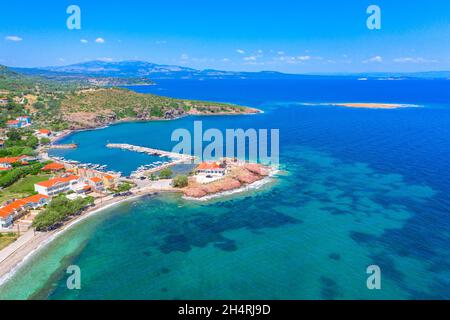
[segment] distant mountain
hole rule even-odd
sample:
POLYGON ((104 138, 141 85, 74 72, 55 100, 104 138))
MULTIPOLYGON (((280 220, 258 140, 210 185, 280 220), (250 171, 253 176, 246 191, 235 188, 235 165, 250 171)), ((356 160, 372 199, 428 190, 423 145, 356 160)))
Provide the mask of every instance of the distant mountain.
POLYGON ((69 76, 82 75, 88 77, 122 77, 127 78, 131 77, 135 78, 166 79, 213 79, 236 78, 257 78, 261 79, 294 78, 327 77, 322 76, 291 74, 270 71, 254 72, 243 72, 223 71, 211 69, 202 70, 172 65, 163 65, 141 61, 127 61, 115 62, 92 61, 88 62, 65 66, 34 68, 12 68, 16 71, 25 74, 47 76, 69 76))
POLYGON ((65 66, 34 68, 11 68, 18 72, 30 75, 38 75, 48 77, 90 77, 99 78, 103 77, 149 79, 234 79, 238 78, 249 79, 300 79, 323 78, 364 78, 380 80, 392 80, 420 78, 421 79, 450 78, 450 71, 438 71, 411 73, 376 73, 342 74, 325 74, 321 75, 303 74, 289 74, 272 71, 250 72, 244 72, 224 71, 211 69, 201 70, 173 65, 164 65, 141 61, 124 61, 116 62, 94 61, 86 62, 65 66))

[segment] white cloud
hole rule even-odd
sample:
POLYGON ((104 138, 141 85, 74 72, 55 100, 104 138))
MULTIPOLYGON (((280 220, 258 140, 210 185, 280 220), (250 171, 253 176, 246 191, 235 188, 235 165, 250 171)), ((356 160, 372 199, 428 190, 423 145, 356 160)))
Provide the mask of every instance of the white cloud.
POLYGON ((63 58, 59 58, 58 61, 63 62, 65 62, 65 59, 63 58))
POLYGON ((154 43, 156 44, 165 44, 168 42, 164 40, 159 40, 154 43))
POLYGON ((228 58, 224 58, 223 57, 222 62, 228 62, 231 60, 228 58))
POLYGON ((237 49, 236 52, 240 54, 245 54, 245 50, 239 49, 237 49))
POLYGON ((363 61, 363 63, 381 63, 383 62, 383 58, 380 56, 375 56, 373 57, 363 61))
POLYGON ((87 44, 88 42, 89 41, 85 39, 81 39, 80 42, 84 44, 87 44))
POLYGON ((180 58, 183 60, 188 60, 189 58, 190 57, 186 54, 182 54, 180 58))
POLYGON ((5 39, 6 40, 8 41, 19 42, 23 40, 21 37, 13 35, 9 36, 6 36, 5 39))
POLYGON ((411 57, 403 57, 399 58, 395 58, 393 61, 397 63, 434 63, 439 62, 436 60, 425 59, 420 57, 415 58, 411 57))
POLYGON ((272 60, 276 61, 291 64, 300 64, 304 63, 308 61, 319 60, 323 60, 323 57, 317 56, 304 55, 302 56, 290 56, 284 55, 284 51, 283 54, 280 54, 272 60))
POLYGON ((283 51, 278 51, 277 54, 280 55, 285 55, 285 52, 283 51))
POLYGON ((105 43, 105 39, 100 37, 96 39, 95 42, 98 43, 102 44, 105 43))

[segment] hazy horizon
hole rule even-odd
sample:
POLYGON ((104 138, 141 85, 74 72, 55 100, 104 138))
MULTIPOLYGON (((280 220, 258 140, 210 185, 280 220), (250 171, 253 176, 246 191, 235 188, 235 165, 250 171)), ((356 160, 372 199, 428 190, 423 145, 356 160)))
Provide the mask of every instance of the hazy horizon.
POLYGON ((5 13, 0 22, 0 64, 16 67, 33 67, 62 66, 92 60, 114 61, 129 60, 150 61, 166 65, 177 65, 201 70, 206 69, 253 72, 267 70, 286 73, 305 74, 364 73, 373 72, 418 72, 450 70, 450 2, 415 0, 406 4, 383 0, 350 3, 323 0, 312 3, 292 3, 286 0, 278 1, 276 6, 256 1, 199 1, 192 3, 158 1, 129 3, 124 5, 102 1, 77 1, 76 5, 80 8, 80 29, 68 29, 67 21, 71 15, 66 12, 73 3, 66 1, 54 2, 45 0, 39 3, 4 3, 5 13), (369 6, 374 4, 380 8, 380 30, 370 30, 367 25, 369 6))

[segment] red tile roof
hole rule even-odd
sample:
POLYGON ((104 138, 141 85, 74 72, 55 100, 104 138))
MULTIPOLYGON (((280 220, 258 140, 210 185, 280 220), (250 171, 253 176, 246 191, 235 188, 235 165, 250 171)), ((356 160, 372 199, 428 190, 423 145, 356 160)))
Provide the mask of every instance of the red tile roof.
POLYGON ((36 185, 38 185, 44 187, 49 188, 55 185, 60 183, 64 183, 69 182, 74 180, 78 180, 80 177, 73 175, 69 175, 71 176, 64 177, 60 177, 37 183, 36 185))
POLYGON ((204 170, 219 169, 223 169, 220 165, 219 163, 215 162, 207 163, 209 162, 203 162, 202 164, 201 162, 197 168, 197 170, 204 170))
POLYGON ((95 183, 103 182, 102 181, 102 179, 98 177, 94 177, 90 178, 91 181, 95 183))
POLYGON ((16 211, 23 208, 26 205, 32 203, 37 203, 43 199, 48 199, 48 196, 38 194, 32 196, 17 200, 16 200, 9 204, 1 208, 0 209, 0 217, 5 218, 6 218, 12 214, 16 211))
POLYGON ((65 169, 65 166, 63 164, 57 163, 51 163, 49 164, 48 164, 41 169, 44 171, 57 171, 65 169))
POLYGON ((10 164, 15 163, 19 161, 20 161, 21 157, 2 157, 4 158, 0 158, 0 163, 8 163, 10 164))

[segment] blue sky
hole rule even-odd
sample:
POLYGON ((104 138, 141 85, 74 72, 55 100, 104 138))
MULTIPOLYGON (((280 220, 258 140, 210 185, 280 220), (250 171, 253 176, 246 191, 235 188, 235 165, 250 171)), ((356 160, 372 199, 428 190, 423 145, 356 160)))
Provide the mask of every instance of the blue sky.
POLYGON ((2 15, 0 22, 0 64, 12 66, 38 66, 63 65, 98 59, 109 61, 126 60, 143 60, 157 63, 182 65, 200 69, 211 68, 226 70, 273 70, 297 73, 323 73, 346 72, 450 70, 450 1, 446 0, 369 0, 321 0, 309 1, 279 0, 275 1, 233 0, 176 0, 118 1, 87 0, 23 1, 10 1, 0 0, 2 15), (81 9, 81 30, 69 30, 66 26, 66 7, 76 3, 81 9), (374 3, 381 8, 381 30, 369 30, 366 25, 366 8, 374 3))

